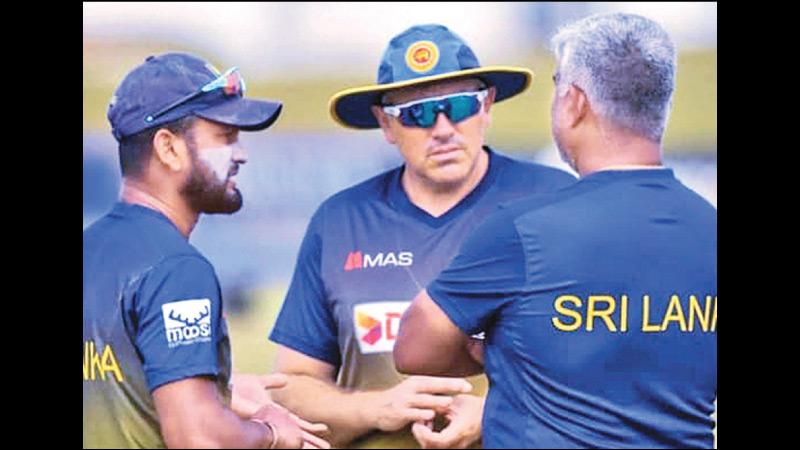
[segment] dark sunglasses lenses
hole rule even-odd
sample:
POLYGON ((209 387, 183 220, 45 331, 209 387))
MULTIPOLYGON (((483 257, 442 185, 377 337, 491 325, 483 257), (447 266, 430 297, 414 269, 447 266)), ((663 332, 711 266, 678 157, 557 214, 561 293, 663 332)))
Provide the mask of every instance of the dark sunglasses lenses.
POLYGON ((416 104, 401 109, 399 118, 403 126, 429 128, 435 124, 438 113, 441 112, 445 114, 451 122, 456 123, 461 121, 477 113, 480 108, 480 100, 474 96, 464 95, 437 100, 433 100, 416 104))

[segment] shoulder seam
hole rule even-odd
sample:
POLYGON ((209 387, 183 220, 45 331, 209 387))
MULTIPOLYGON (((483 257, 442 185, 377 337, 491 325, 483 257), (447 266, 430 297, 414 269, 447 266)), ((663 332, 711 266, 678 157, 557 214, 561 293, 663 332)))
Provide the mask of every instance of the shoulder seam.
MULTIPOLYGON (((523 288, 530 283, 529 277, 529 273, 530 273, 528 260, 523 241, 522 236, 518 227, 516 217, 513 217, 512 223, 515 232, 518 239, 520 249, 522 253, 524 266, 524 285, 520 287, 523 288)), ((524 289, 520 289, 521 292, 524 289)))
POLYGON ((155 269, 169 260, 174 258, 187 257, 197 259, 205 263, 215 276, 216 278, 216 272, 212 264, 205 257, 200 254, 194 253, 181 253, 177 254, 172 254, 162 258, 141 272, 136 276, 132 277, 126 285, 126 289, 139 280, 144 278, 150 274, 155 269))

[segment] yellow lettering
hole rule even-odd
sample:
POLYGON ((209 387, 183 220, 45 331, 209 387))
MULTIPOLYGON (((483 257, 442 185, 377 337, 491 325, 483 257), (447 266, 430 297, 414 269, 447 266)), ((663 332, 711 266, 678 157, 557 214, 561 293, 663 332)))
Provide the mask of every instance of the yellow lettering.
POLYGON ((572 302, 577 308, 581 307, 582 303, 581 299, 578 297, 570 295, 564 295, 557 298, 554 304, 555 309, 559 314, 571 317, 575 320, 570 324, 565 324, 557 317, 552 317, 552 324, 558 329, 562 331, 574 331, 580 328, 582 322, 582 318, 580 313, 567 308, 564 305, 565 302, 572 302))
POLYGON ((627 332, 628 321, 627 314, 627 305, 628 299, 627 295, 622 295, 621 299, 620 322, 620 332, 627 332))
MULTIPOLYGON (((717 319, 717 296, 714 296, 714 306, 713 310, 712 317, 711 331, 714 332, 716 331, 717 319)), ((710 296, 707 296, 708 299, 710 299, 710 296)))
POLYGON ((110 345, 106 345, 103 352, 102 361, 102 365, 103 375, 105 375, 105 371, 111 371, 114 375, 118 382, 123 382, 123 377, 120 369, 113 353, 112 347, 110 345))
POLYGON ((87 342, 84 342, 83 363, 83 379, 88 381, 89 377, 89 341, 85 341, 87 342))
POLYGON ((95 342, 91 340, 84 342, 83 369, 83 373, 84 381, 95 381, 99 375, 102 380, 106 380, 106 372, 112 372, 118 382, 124 382, 124 377, 112 347, 109 345, 105 345, 102 356, 98 353, 95 342))
POLYGON ((690 295, 690 303, 688 323, 688 332, 693 332, 695 315, 698 319, 703 332, 707 332, 709 327, 709 323, 711 312, 711 300, 710 296, 706 296, 705 308, 702 310, 698 300, 695 295, 690 295))
POLYGON ((617 330, 613 321, 610 317, 616 307, 616 303, 614 298, 610 296, 600 295, 596 296, 589 296, 587 312, 587 331, 593 331, 593 324, 595 316, 603 319, 608 329, 612 332, 616 332, 617 330), (607 309, 601 310, 595 310, 595 304, 599 302, 605 302, 610 305, 607 309))
POLYGON ((660 331, 660 327, 656 325, 649 324, 650 300, 649 295, 643 295, 643 305, 642 328, 642 332, 656 332, 660 331))
POLYGON ((687 328, 685 319, 678 295, 672 295, 668 307, 666 315, 664 317, 661 327, 662 332, 666 330, 670 322, 675 321, 679 322, 679 324, 681 331, 686 332, 687 328))
POLYGON ((101 379, 105 381, 105 375, 103 371, 100 359, 100 356, 97 352, 96 345, 92 340, 91 345, 91 379, 92 381, 96 380, 96 376, 97 372, 99 372, 101 379))

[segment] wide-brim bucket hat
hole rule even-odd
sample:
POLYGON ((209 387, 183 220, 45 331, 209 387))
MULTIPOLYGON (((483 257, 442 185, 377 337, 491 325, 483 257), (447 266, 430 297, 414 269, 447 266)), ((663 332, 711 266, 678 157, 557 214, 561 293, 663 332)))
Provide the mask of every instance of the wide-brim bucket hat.
POLYGON ((531 84, 534 74, 528 68, 504 66, 490 66, 482 67, 474 53, 463 39, 444 26, 437 24, 413 26, 393 38, 384 52, 377 75, 377 84, 346 89, 334 94, 329 102, 329 111, 334 120, 345 127, 360 129, 378 128, 379 124, 369 107, 379 104, 383 94, 390 90, 445 80, 465 78, 478 78, 496 89, 495 102, 499 102, 524 92, 531 84))

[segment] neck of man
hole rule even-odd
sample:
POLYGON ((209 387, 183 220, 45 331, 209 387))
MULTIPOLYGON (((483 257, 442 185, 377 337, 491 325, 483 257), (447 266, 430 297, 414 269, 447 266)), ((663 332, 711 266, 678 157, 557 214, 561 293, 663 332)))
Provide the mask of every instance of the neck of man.
POLYGON ((662 158, 662 152, 660 144, 642 136, 619 130, 611 131, 605 128, 601 128, 594 139, 587 141, 587 145, 575 154, 574 161, 574 167, 581 177, 602 170, 630 170, 663 167, 662 158))
POLYGON ((406 169, 403 173, 401 183, 411 203, 435 217, 439 217, 449 211, 474 190, 486 174, 489 166, 489 154, 482 148, 476 162, 469 174, 461 180, 451 183, 436 182, 419 176, 406 169))
POLYGON ((195 226, 200 215, 189 208, 187 203, 180 198, 180 194, 176 192, 175 195, 165 195, 160 193, 145 183, 130 179, 124 178, 121 193, 121 201, 128 203, 138 205, 152 209, 165 215, 178 229, 182 236, 187 239, 195 226))

